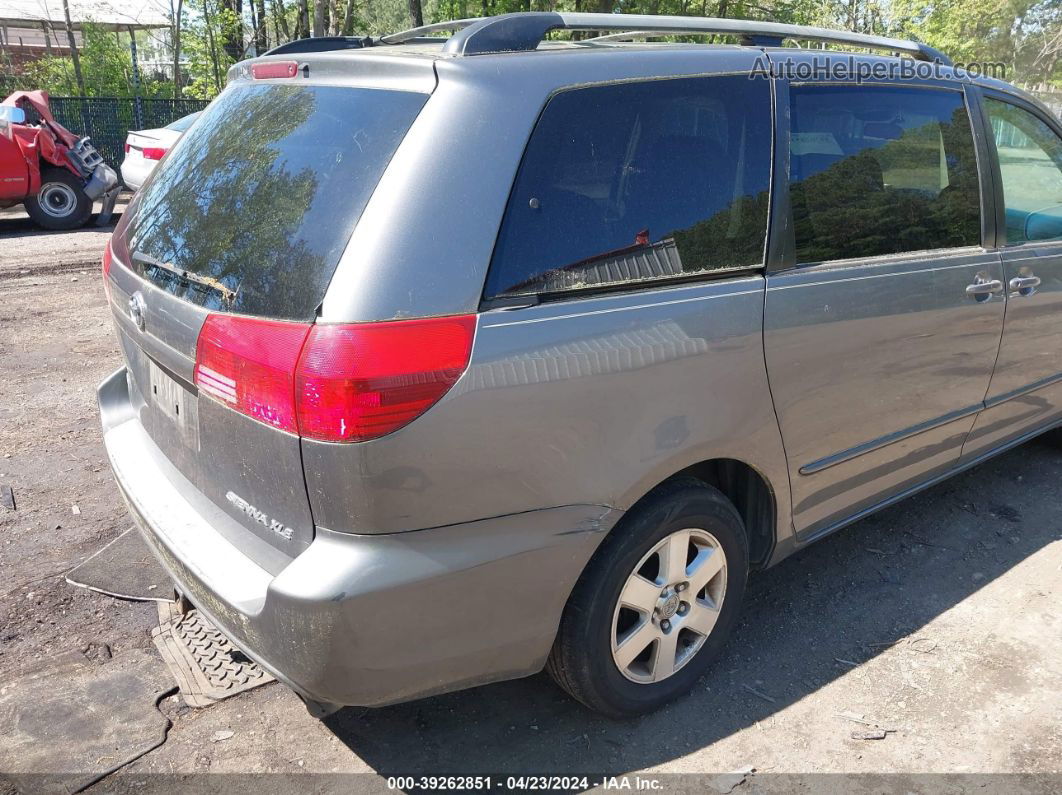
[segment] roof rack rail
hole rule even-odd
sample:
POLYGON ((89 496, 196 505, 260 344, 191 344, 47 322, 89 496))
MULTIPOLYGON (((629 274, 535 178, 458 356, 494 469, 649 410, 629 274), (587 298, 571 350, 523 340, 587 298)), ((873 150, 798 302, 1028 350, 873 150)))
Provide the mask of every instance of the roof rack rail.
POLYGON ((427 34, 443 31, 458 31, 478 23, 500 18, 500 16, 515 16, 513 15, 501 15, 497 17, 481 17, 452 20, 426 25, 381 36, 377 41, 384 44, 398 44, 422 38, 427 34))
MULTIPOLYGON (((470 55, 534 50, 549 32, 557 29, 591 31, 619 31, 630 37, 689 34, 719 34, 740 37, 742 44, 754 46, 780 46, 785 39, 846 45, 907 54, 919 60, 951 65, 949 57, 930 46, 912 41, 872 35, 781 23, 719 18, 596 13, 521 12, 490 17, 456 20, 424 26, 382 37, 380 43, 395 44, 421 37, 427 33, 449 30, 457 32, 445 42, 444 52, 453 55, 470 55)), ((620 39, 623 35, 602 36, 599 40, 620 39)))
POLYGON ((306 38, 296 40, 279 45, 262 54, 266 56, 330 51, 350 49, 357 49, 372 46, 373 42, 371 38, 366 38, 339 36, 330 36, 326 37, 306 38))

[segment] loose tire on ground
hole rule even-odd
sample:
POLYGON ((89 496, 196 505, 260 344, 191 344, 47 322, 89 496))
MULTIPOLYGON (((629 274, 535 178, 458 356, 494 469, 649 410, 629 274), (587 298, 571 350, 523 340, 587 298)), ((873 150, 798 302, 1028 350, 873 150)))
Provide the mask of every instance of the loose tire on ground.
POLYGON ((747 539, 740 514, 721 492, 693 478, 682 478, 662 485, 628 512, 601 545, 577 583, 567 605, 546 667, 553 679, 576 700, 605 715, 620 718, 651 712, 687 692, 722 651, 740 612, 748 573, 747 539), (639 643, 651 639, 642 654, 627 662, 639 643), (680 559, 685 544, 685 560, 676 569, 665 558, 680 559), (694 590, 706 576, 707 586, 694 590))
POLYGON ((35 196, 26 199, 25 207, 32 220, 42 228, 50 230, 67 230, 81 227, 86 223, 92 213, 92 202, 84 191, 82 180, 66 169, 52 167, 41 170, 41 188, 35 196))

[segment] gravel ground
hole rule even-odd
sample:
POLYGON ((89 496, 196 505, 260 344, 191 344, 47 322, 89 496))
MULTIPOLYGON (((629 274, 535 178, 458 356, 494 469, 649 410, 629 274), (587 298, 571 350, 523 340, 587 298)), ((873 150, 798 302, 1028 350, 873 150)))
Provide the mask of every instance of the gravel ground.
MULTIPOLYGON (((853 526, 753 578, 742 623, 726 655, 688 698, 650 717, 622 723, 595 717, 563 696, 544 675, 378 710, 347 709, 321 723, 310 718, 293 693, 273 684, 201 710, 189 710, 172 697, 160 705, 173 722, 166 743, 96 786, 99 791, 139 791, 154 782, 203 784, 202 773, 361 773, 342 787, 385 791, 387 777, 452 774, 586 773, 651 777, 679 773, 709 774, 720 792, 742 779, 719 774, 756 768, 745 789, 823 788, 830 779, 790 779, 777 774, 891 774, 865 784, 866 791, 910 791, 939 779, 919 779, 917 774, 1062 773, 1062 451, 1039 439, 853 526), (869 723, 888 730, 883 740, 854 739, 869 723)), ((18 212, 0 212, 0 362, 0 483, 13 486, 18 509, 0 511, 0 684, 60 653, 80 650, 107 665, 121 665, 123 652, 152 648, 149 633, 156 620, 154 606, 115 600, 65 584, 62 574, 130 526, 104 459, 94 403, 94 386, 120 364, 97 267, 108 231, 41 234, 18 212)), ((1029 791, 1047 791, 1046 779, 1032 779, 1029 791)))

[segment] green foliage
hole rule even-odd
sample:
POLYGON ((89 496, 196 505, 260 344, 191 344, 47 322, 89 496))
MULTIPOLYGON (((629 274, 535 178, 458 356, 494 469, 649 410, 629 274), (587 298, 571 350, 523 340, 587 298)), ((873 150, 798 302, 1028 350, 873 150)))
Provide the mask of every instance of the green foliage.
POLYGON ((920 39, 947 53, 957 62, 998 62, 1006 65, 1006 80, 1033 87, 1047 85, 1062 87, 1062 5, 1055 0, 940 0, 930 3, 925 0, 892 0, 895 33, 920 39))
POLYGON ((22 89, 24 85, 22 79, 22 75, 17 72, 10 54, 4 49, 0 49, 0 99, 4 98, 15 91, 22 89))
MULTIPOLYGON (((86 22, 84 33, 84 45, 79 52, 87 97, 132 96, 132 61, 128 34, 110 32, 86 22)), ((78 90, 72 60, 68 57, 51 56, 28 64, 24 70, 23 81, 25 85, 43 89, 56 96, 77 96, 78 90)), ((141 96, 167 96, 169 84, 154 79, 144 79, 139 92, 141 96)))
POLYGON ((194 0, 185 3, 188 14, 182 33, 182 54, 188 58, 187 79, 182 86, 182 96, 188 98, 211 99, 224 87, 228 68, 235 62, 222 46, 222 34, 233 29, 234 17, 231 11, 221 8, 217 0, 194 0))
MULTIPOLYGON (((1004 63, 1006 79, 1033 88, 1062 90, 1062 4, 1057 0, 440 0, 412 0, 422 4, 424 22, 531 10, 584 11, 711 16, 760 19, 915 38, 948 53, 955 61, 1004 63)), ((300 33, 300 0, 185 0, 182 21, 182 97, 210 99, 224 86, 228 67, 237 59, 253 55, 257 3, 265 14, 265 43, 270 47, 305 34, 300 33)), ((108 33, 89 25, 81 58, 89 96, 126 96, 132 94, 128 35, 108 33)), ((410 27, 410 0, 324 0, 327 34, 379 35, 410 27), (342 29, 349 15, 349 30, 342 29)), ((77 93, 70 58, 48 57, 27 68, 28 82, 58 94, 77 93)), ((171 80, 145 79, 140 94, 172 96, 171 80)), ((309 19, 313 19, 314 0, 305 0, 309 19)))

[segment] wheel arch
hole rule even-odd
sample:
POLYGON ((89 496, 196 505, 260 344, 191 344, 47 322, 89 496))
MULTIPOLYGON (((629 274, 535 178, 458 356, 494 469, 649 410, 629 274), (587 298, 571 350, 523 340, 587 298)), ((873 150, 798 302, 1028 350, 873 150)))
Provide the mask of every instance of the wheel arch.
POLYGON ((717 457, 703 460, 684 466, 651 486, 627 501, 630 511, 662 486, 678 478, 693 478, 720 491, 735 506, 743 521, 749 548, 749 562, 752 569, 762 569, 774 562, 780 534, 780 509, 784 508, 784 503, 780 503, 780 496, 768 477, 759 469, 742 460, 728 457, 717 457))

